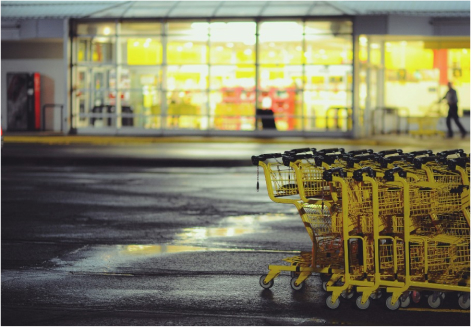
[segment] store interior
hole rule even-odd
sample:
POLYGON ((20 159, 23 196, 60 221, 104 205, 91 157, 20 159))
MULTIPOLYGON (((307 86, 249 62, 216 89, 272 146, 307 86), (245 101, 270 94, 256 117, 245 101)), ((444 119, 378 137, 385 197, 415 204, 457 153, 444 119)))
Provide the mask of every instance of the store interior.
MULTIPOLYGON (((460 114, 470 113, 470 70, 469 37, 371 36, 361 35, 358 39, 359 84, 354 90, 354 52, 351 20, 332 20, 295 21, 216 21, 171 21, 163 24, 154 22, 110 22, 76 23, 73 41, 73 122, 76 128, 108 128, 216 130, 249 131, 265 129, 264 113, 270 113, 277 131, 349 131, 352 127, 354 92, 358 92, 358 110, 369 114, 376 109, 390 107, 403 109, 400 113, 413 117, 421 117, 436 112, 441 115, 446 114, 446 105, 436 103, 446 93, 448 81, 452 81, 458 93, 460 114)), ((366 125, 367 119, 360 122, 366 125)))

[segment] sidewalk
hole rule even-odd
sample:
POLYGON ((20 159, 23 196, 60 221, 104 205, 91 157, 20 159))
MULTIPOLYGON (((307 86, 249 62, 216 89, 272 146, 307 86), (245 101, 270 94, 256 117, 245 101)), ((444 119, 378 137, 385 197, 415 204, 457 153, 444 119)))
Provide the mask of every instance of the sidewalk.
POLYGON ((204 137, 206 136, 155 136, 110 136, 64 135, 59 133, 49 132, 9 132, 4 135, 4 143, 27 143, 34 144, 67 145, 71 144, 112 145, 147 144, 158 143, 249 143, 272 144, 313 144, 317 143, 337 145, 340 147, 347 145, 374 145, 400 147, 406 145, 428 146, 429 144, 445 146, 459 147, 465 149, 470 148, 470 140, 469 136, 463 139, 457 135, 452 139, 445 139, 438 136, 433 136, 421 138, 405 134, 400 134, 376 135, 372 137, 355 139, 339 138, 283 137, 250 137, 218 136, 204 137))
POLYGON ((154 167, 246 167, 251 166, 250 156, 266 153, 282 152, 290 149, 307 147, 320 149, 334 147, 345 148, 346 151, 369 148, 378 151, 389 149, 402 149, 406 152, 411 151, 429 149, 435 152, 453 149, 462 149, 466 152, 470 153, 470 142, 469 138, 462 139, 457 137, 451 140, 437 137, 418 138, 407 135, 383 135, 365 139, 280 137, 272 138, 238 137, 201 137, 179 136, 169 137, 105 136, 59 135, 51 133, 8 133, 4 138, 4 145, 2 149, 1 160, 2 165, 91 166, 131 166, 154 167))

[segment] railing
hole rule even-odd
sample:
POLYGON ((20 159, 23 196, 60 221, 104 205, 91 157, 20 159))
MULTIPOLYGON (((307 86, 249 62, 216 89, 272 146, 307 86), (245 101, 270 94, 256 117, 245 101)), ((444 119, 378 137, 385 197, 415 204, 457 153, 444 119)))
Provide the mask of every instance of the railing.
POLYGON ((371 114, 372 134, 375 135, 378 133, 376 126, 377 120, 378 115, 379 117, 379 125, 380 125, 378 129, 380 134, 394 133, 399 134, 403 132, 407 134, 409 133, 409 109, 404 107, 380 107, 372 111, 371 114), (404 118, 405 125, 403 130, 401 126, 401 122, 404 118), (394 128, 390 131, 387 130, 387 125, 392 126, 394 128), (387 123, 386 118, 388 118, 387 123))
POLYGON ((44 131, 46 130, 45 125, 46 125, 45 118, 46 109, 49 108, 54 108, 59 107, 60 109, 60 129, 62 133, 63 115, 63 105, 61 104, 45 104, 42 106, 41 119, 41 130, 44 131))

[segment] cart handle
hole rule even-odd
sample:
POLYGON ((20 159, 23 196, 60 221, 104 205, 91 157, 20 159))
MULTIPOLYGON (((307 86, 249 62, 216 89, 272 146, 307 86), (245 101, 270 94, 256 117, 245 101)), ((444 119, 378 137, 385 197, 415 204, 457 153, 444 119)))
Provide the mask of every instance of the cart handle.
POLYGON ((273 153, 269 154, 263 154, 256 156, 252 156, 251 158, 252 164, 256 166, 260 164, 259 163, 261 160, 262 162, 270 158, 278 158, 282 157, 282 154, 280 153, 273 153))
POLYGON ((353 174, 353 178, 357 181, 363 181, 363 174, 366 173, 367 173, 369 177, 373 178, 376 177, 376 172, 370 167, 365 167, 354 171, 353 174))
POLYGON ((365 154, 372 154, 374 151, 371 149, 360 149, 362 150, 357 150, 349 151, 347 154, 347 155, 354 156, 365 154))
POLYGON ((404 178, 407 176, 407 172, 405 171, 400 167, 396 167, 394 168, 393 168, 384 172, 384 178, 388 181, 394 181, 394 174, 397 173, 398 173, 400 177, 404 178))
POLYGON ((328 149, 323 149, 315 152, 315 154, 320 154, 322 155, 332 153, 339 152, 343 154, 345 152, 344 148, 326 148, 328 149))
POLYGON ((372 153, 374 154, 362 155, 354 157, 350 157, 346 159, 348 168, 352 168, 354 165, 354 164, 362 161, 375 159, 377 158, 377 154, 376 154, 372 153))
POLYGON ((434 161, 437 162, 445 163, 446 161, 446 156, 445 158, 440 156, 431 156, 429 157, 424 157, 414 158, 413 161, 414 167, 418 169, 421 169, 423 164, 434 161))
POLYGON ((317 166, 321 166, 323 162, 330 165, 334 163, 336 159, 344 159, 344 155, 342 154, 329 154, 324 155, 320 154, 322 155, 315 155, 314 158, 315 162, 317 166))
POLYGON ((297 154, 285 153, 284 155, 283 153, 282 159, 283 163, 287 166, 290 166, 290 163, 302 159, 310 159, 315 157, 311 154, 297 154))
POLYGON ((301 148, 289 150, 284 152, 286 154, 296 154, 306 152, 312 151, 314 154, 316 151, 316 149, 314 148, 309 148, 305 147, 307 148, 301 148))
POLYGON ((406 160, 407 161, 411 161, 413 160, 413 156, 411 156, 408 154, 404 154, 402 155, 393 156, 387 157, 380 157, 379 160, 380 163, 382 168, 386 168, 388 164, 389 164, 396 161, 402 161, 406 160))
POLYGON ((424 155, 428 154, 429 156, 433 155, 433 151, 431 150, 419 150, 421 151, 416 151, 408 152, 407 155, 410 155, 416 157, 414 156, 424 155))
POLYGON ((345 172, 342 167, 337 167, 324 171, 323 174, 323 179, 327 181, 332 181, 333 174, 334 174, 338 173, 340 177, 346 177, 347 174, 345 172))
POLYGON ((437 156, 446 156, 444 157, 455 154, 459 154, 461 158, 466 156, 463 149, 455 149, 453 150, 448 150, 437 153, 437 156))
POLYGON ((391 150, 386 150, 378 152, 378 154, 384 157, 384 156, 394 154, 402 154, 403 152, 403 150, 401 149, 389 149, 391 150))
POLYGON ((469 163, 469 158, 467 157, 463 157, 459 158, 456 158, 448 160, 447 163, 450 170, 456 170, 456 167, 459 166, 463 168, 466 168, 466 164, 469 163))

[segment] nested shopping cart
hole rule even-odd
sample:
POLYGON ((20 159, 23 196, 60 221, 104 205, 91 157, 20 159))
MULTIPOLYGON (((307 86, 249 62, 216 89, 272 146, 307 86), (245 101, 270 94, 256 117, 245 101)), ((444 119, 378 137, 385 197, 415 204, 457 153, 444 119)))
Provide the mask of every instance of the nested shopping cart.
MULTIPOLYGON (((376 191, 372 198, 373 202, 365 208, 373 206, 373 230, 375 242, 375 263, 374 286, 364 286, 355 288, 361 295, 357 297, 356 304, 361 310, 369 307, 369 298, 378 288, 386 288, 387 292, 391 294, 386 301, 387 307, 394 310, 401 306, 407 306, 410 302, 409 294, 413 291, 420 290, 433 291, 433 295, 428 298, 429 306, 436 307, 440 304, 442 292, 454 291, 461 292, 458 303, 464 308, 469 307, 469 226, 464 219, 459 219, 452 224, 460 232, 452 232, 452 228, 448 227, 445 234, 429 237, 412 235, 411 210, 416 205, 410 195, 412 187, 405 178, 406 174, 399 166, 383 173, 387 181, 382 187, 379 182, 376 191), (381 223, 385 225, 392 224, 397 230, 387 234, 394 236, 381 236, 376 233, 382 228, 381 223), (393 220, 385 223, 389 218, 402 217, 402 223, 393 220), (464 236, 451 238, 450 233, 464 236), (434 274, 442 279, 433 279, 434 274), (436 251, 441 245, 442 251, 436 251), (378 252, 377 242, 380 248, 378 252)), ((342 198, 344 207, 350 211, 352 207, 347 204, 349 184, 344 175, 330 177, 335 181, 342 183, 343 194, 342 198)), ((343 288, 333 287, 326 289, 333 292, 326 300, 327 307, 334 308, 339 306, 338 294, 343 288)), ((345 278, 348 282, 352 270, 346 269, 345 278)), ((344 222, 348 220, 348 215, 344 215, 344 222)), ((379 180, 371 179, 373 185, 379 180)), ((353 236, 345 234, 345 238, 353 236)), ((372 217, 370 212, 366 217, 372 217)), ((368 255, 370 250, 362 255, 368 255)), ((349 284, 356 284, 350 280, 349 284)), ((345 243, 346 249, 349 243, 345 243)))
POLYGON ((434 158, 429 150, 406 154, 396 150, 375 154, 370 152, 346 154, 342 151, 308 151, 290 151, 274 156, 276 163, 263 163, 268 157, 258 157, 254 163, 264 168, 270 198, 276 202, 295 204, 313 243, 312 252, 285 260, 292 263, 292 267, 269 266, 270 273, 261 279, 261 287, 271 287, 273 279, 283 270, 295 272, 291 284, 294 289, 300 289, 303 281, 313 272, 323 272, 325 288, 330 294, 325 302, 329 308, 338 308, 340 295, 350 299, 355 289, 359 294, 355 302, 360 309, 366 309, 369 305, 369 299, 379 297, 382 289, 391 294, 385 302, 389 309, 396 309, 418 299, 421 290, 432 292, 428 299, 430 306, 438 306, 444 293, 452 291, 460 292, 458 303, 463 308, 469 308, 469 156, 459 154, 460 158, 448 159, 446 153, 434 158))
MULTIPOLYGON (((340 156, 344 154, 344 150, 340 148, 325 149, 318 151, 313 148, 304 148, 286 151, 284 154, 278 153, 265 154, 252 157, 252 163, 257 166, 257 189, 258 185, 259 167, 262 167, 266 181, 268 194, 272 201, 279 203, 294 204, 312 241, 312 251, 308 253, 303 253, 299 256, 290 257, 283 259, 292 266, 278 265, 270 265, 268 274, 261 277, 260 281, 261 287, 268 288, 273 287, 273 280, 283 271, 290 271, 292 275, 291 287, 296 290, 301 289, 305 280, 314 272, 329 276, 340 271, 343 260, 343 246, 340 239, 341 227, 341 217, 337 214, 331 215, 332 210, 329 198, 331 192, 326 188, 327 184, 322 178, 322 172, 325 168, 313 172, 309 177, 308 185, 302 182, 298 183, 298 178, 302 176, 296 172, 290 165, 293 156, 297 157, 295 161, 301 158, 309 160, 309 165, 314 165, 314 153, 316 159, 320 156, 330 156, 327 158, 333 162, 340 156)), ((361 150, 354 153, 365 153, 373 150, 361 150)))
MULTIPOLYGON (((330 224, 329 202, 326 201, 320 205, 316 203, 306 203, 301 200, 299 196, 299 189, 297 184, 295 171, 291 167, 287 166, 283 163, 283 154, 279 153, 272 153, 252 157, 252 163, 257 166, 257 176, 259 176, 259 167, 262 167, 265 177, 268 195, 272 201, 279 203, 291 204, 295 206, 301 218, 312 241, 312 252, 304 252, 297 256, 282 259, 291 264, 290 266, 282 265, 269 265, 269 271, 267 275, 263 275, 260 280, 260 285, 264 288, 269 288, 273 286, 275 278, 283 271, 291 272, 292 276, 291 285, 293 289, 298 290, 302 288, 306 279, 314 272, 319 273, 331 273, 337 271, 334 258, 341 257, 335 236, 331 231, 330 224), (313 266, 312 261, 312 253, 323 252, 324 260, 319 261, 320 265, 313 266)), ((313 152, 309 149, 292 150, 285 155, 291 155, 302 152, 313 152)), ((259 186, 257 177, 257 187, 259 186)))

